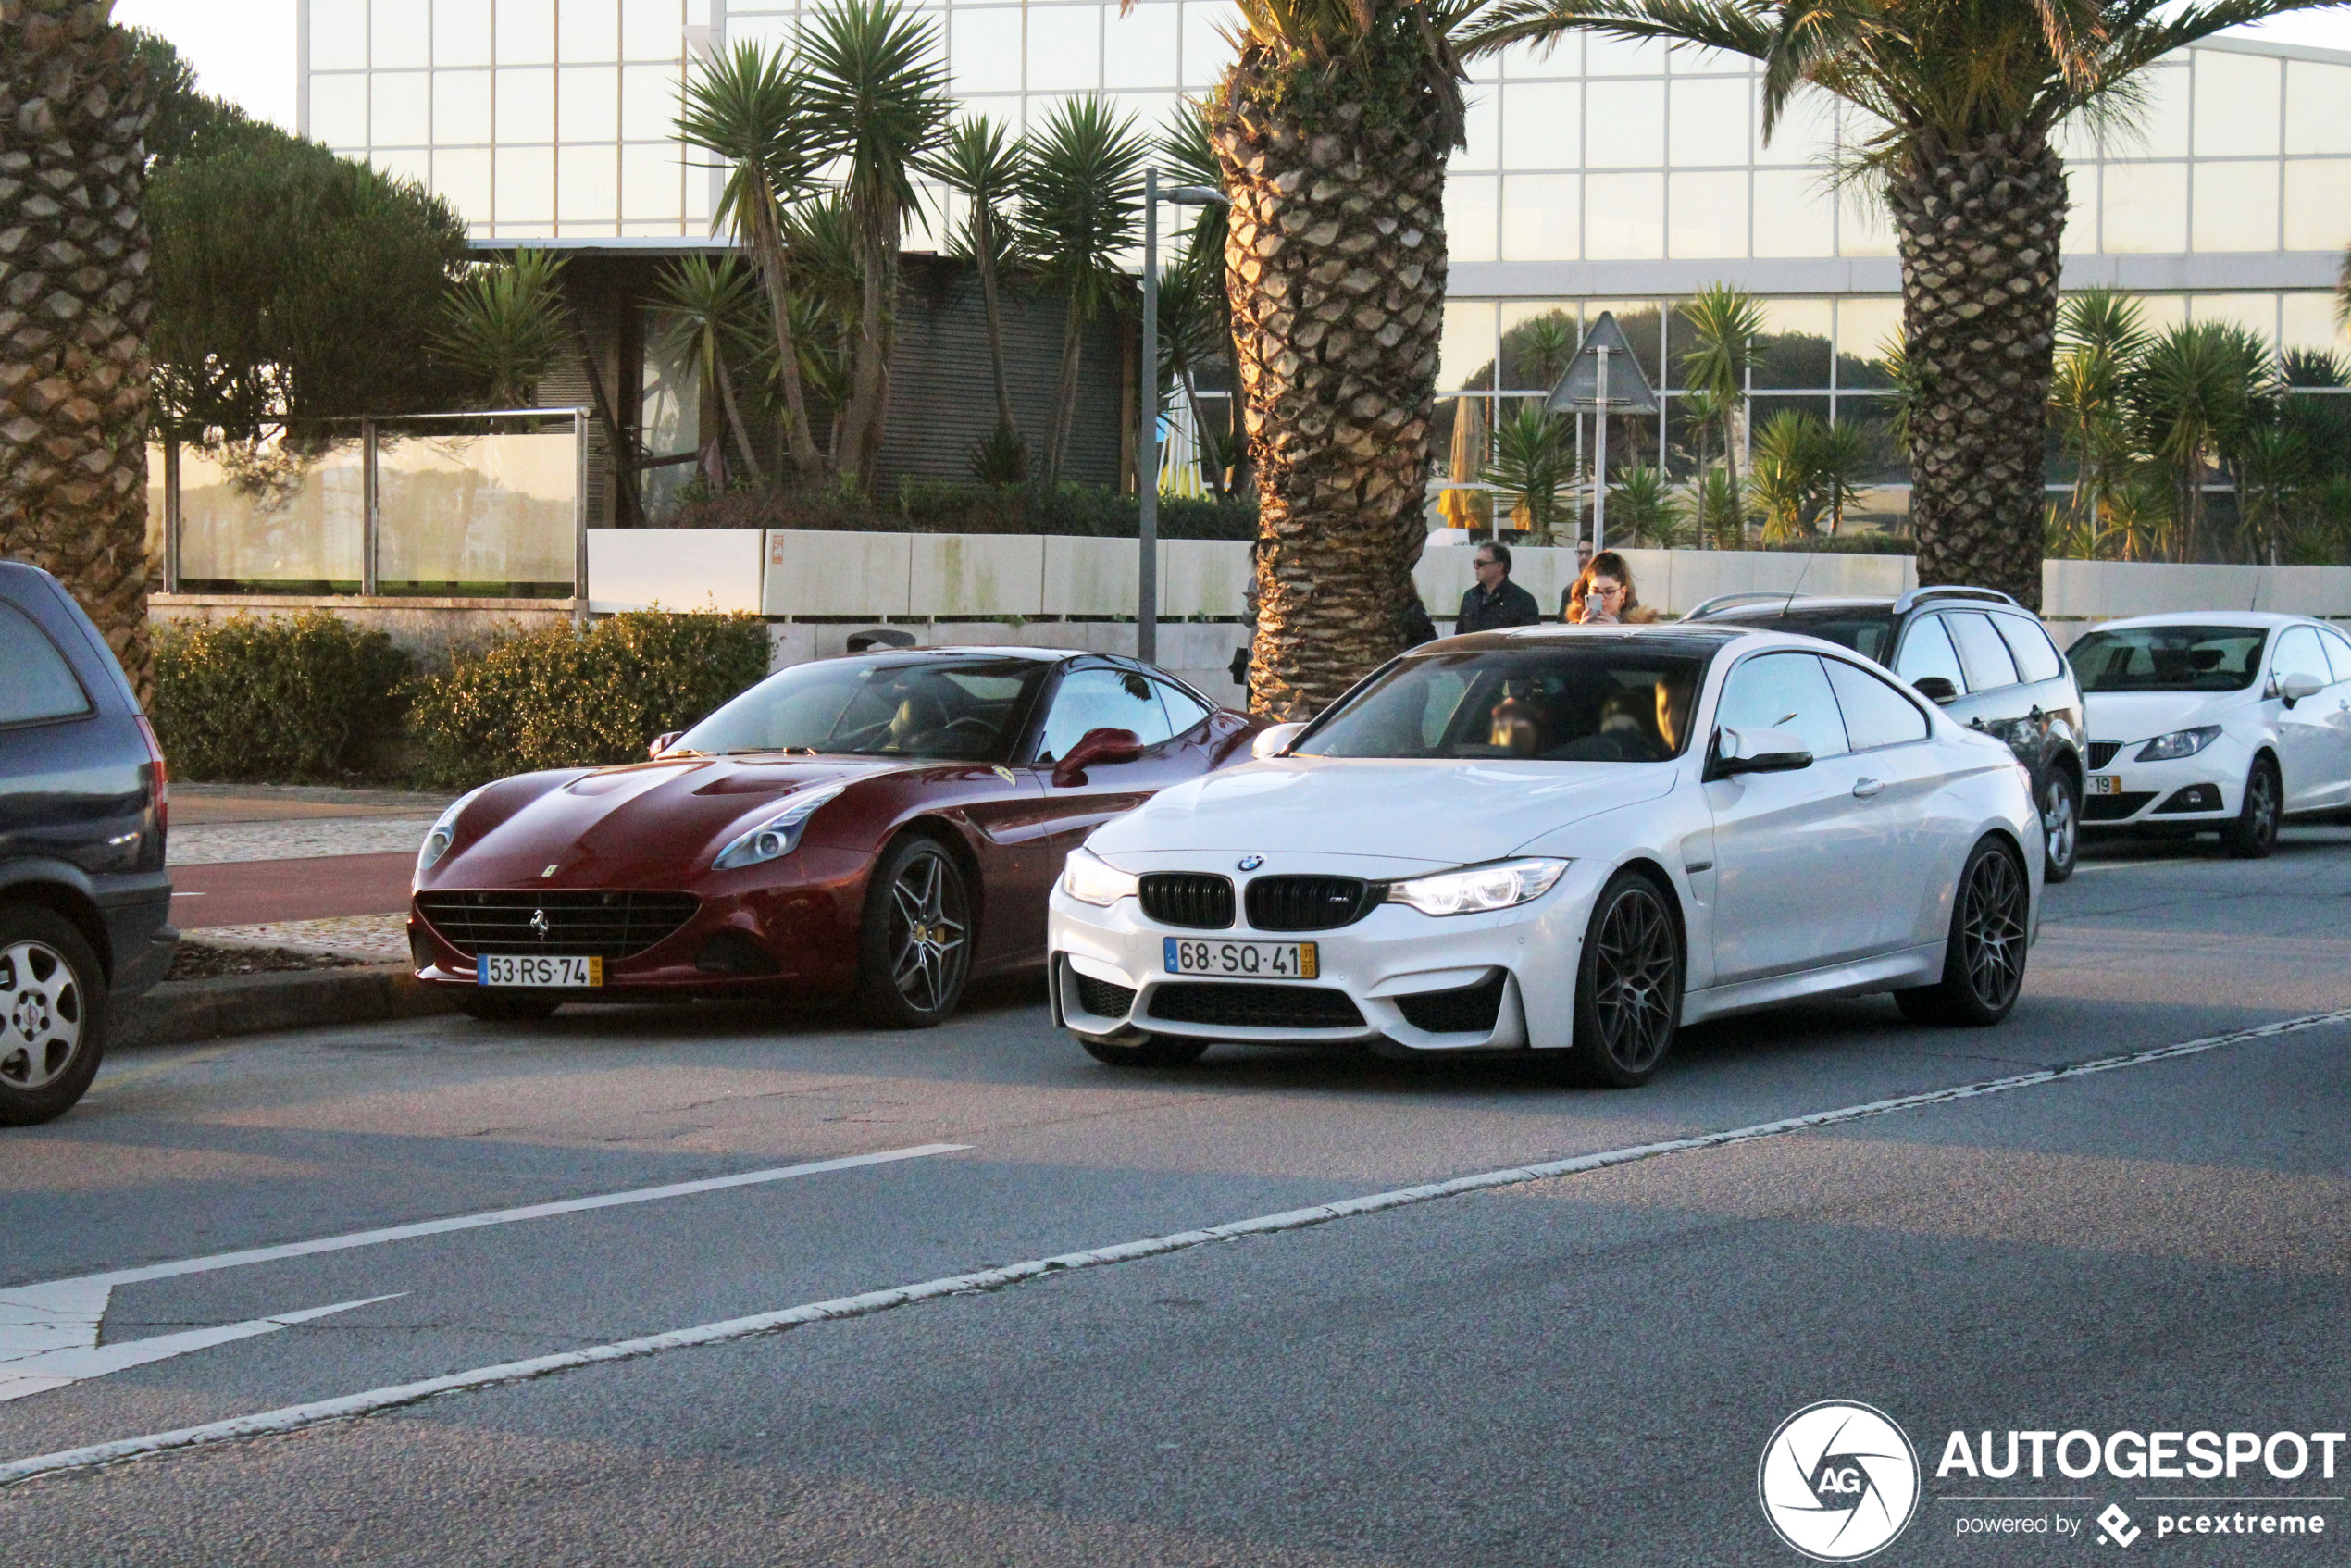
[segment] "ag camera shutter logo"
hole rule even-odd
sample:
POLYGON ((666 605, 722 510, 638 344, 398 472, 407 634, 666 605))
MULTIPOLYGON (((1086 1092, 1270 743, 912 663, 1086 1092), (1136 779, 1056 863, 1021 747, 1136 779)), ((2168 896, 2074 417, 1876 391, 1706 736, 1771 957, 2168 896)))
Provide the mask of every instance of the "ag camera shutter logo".
POLYGON ((1920 1465, 1914 1447, 1899 1426, 1875 1408, 1853 1401, 1826 1400, 1804 1408, 1784 1421, 1766 1445, 1758 1471, 1759 1497, 1767 1520, 1787 1546, 1818 1562, 1855 1562, 1872 1555, 1897 1538, 1914 1517, 1920 1496, 1920 1465))

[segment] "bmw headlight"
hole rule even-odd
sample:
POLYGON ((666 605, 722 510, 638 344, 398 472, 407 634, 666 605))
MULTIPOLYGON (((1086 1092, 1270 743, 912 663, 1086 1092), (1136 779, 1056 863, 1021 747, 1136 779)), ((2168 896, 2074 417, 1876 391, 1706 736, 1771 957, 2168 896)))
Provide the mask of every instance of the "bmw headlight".
POLYGON ((1138 892, 1138 877, 1113 867, 1082 848, 1072 851, 1066 860, 1062 886, 1071 898, 1104 908, 1138 892))
POLYGON ((818 808, 841 793, 844 786, 838 784, 794 793, 781 809, 729 842, 714 860, 714 869, 737 869, 775 860, 793 852, 808 820, 818 808))
POLYGON ((456 821, 465 809, 489 786, 485 785, 465 794, 446 808, 429 828, 418 852, 416 871, 419 877, 445 855, 454 841, 456 821))
POLYGON ((1426 915, 1441 916, 1501 910, 1536 900, 1550 890, 1572 863, 1566 859, 1530 858, 1486 865, 1390 884, 1386 894, 1387 902, 1404 903, 1426 915))
POLYGON ((2135 760, 2141 762, 2157 762, 2181 759, 2196 754, 2222 734, 2221 726, 2204 726, 2163 735, 2148 741, 2136 754, 2135 760))

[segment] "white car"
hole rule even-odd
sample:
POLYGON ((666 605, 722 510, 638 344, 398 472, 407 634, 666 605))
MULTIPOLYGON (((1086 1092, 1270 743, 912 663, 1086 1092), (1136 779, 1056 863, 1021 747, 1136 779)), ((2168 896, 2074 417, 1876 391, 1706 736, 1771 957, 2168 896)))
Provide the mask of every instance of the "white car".
POLYGON ((1632 1086, 1655 1071, 1682 1024, 1802 998, 1891 991, 1917 1021, 1996 1023, 2015 1004, 2038 914, 2044 840, 2026 773, 2003 743, 1963 728, 1876 666, 1824 641, 1735 628, 1549 626, 1461 637, 1423 646, 1377 671, 1312 723, 1264 731, 1256 761, 1176 787, 1099 828, 1070 858, 1051 899, 1049 945, 1054 1016, 1103 1062, 1176 1066, 1217 1042, 1362 1042, 1379 1051, 1555 1051, 1586 1080, 1632 1086))
POLYGON ((2351 641, 2332 626, 2305 617, 2244 611, 2152 616, 2106 622, 2075 641, 2067 653, 2084 694, 2089 746, 2084 827, 2218 830, 2231 854, 2256 859, 2270 853, 2283 815, 2351 807, 2351 641))

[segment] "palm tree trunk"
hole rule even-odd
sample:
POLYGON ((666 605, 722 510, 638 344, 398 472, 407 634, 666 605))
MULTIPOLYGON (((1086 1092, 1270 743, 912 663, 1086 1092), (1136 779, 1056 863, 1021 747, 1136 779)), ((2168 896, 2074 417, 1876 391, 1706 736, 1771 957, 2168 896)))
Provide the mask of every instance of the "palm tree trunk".
POLYGON ((1207 430, 1203 410, 1193 374, 1187 369, 1178 376, 1192 420, 1194 445, 1205 485, 1212 498, 1219 502, 1225 499, 1221 471, 1214 463, 1207 443, 1207 430))
POLYGON ((1922 136, 1910 158, 1889 174, 1887 194, 1897 225, 1904 294, 1904 353, 1921 381, 1909 425, 1920 581, 1962 583, 2005 591, 2031 607, 2040 605, 2045 414, 2051 378, 2060 243, 2069 202, 2062 161, 2043 138, 1992 134, 1966 145, 1940 145, 1922 136))
POLYGON ((1064 341, 1056 384, 1054 419, 1048 445, 1044 479, 1049 489, 1058 482, 1073 428, 1080 359, 1083 322, 1077 302, 1073 297, 1065 318, 1064 341))
POLYGON ((1251 711, 1282 717, 1311 715, 1400 649, 1400 618, 1421 548, 1447 261, 1441 192, 1450 138, 1432 123, 1364 129, 1363 105, 1344 105, 1306 126, 1263 98, 1242 95, 1238 71, 1211 109, 1210 133, 1232 203, 1225 253, 1238 384, 1260 506, 1259 613, 1250 672, 1251 711))
POLYGON ((56 574, 98 626, 143 703, 154 691, 147 618, 146 439, 150 374, 144 330, 149 312, 149 238, 141 217, 145 166, 142 138, 154 110, 154 85, 135 56, 131 33, 110 23, 111 0, 16 0, 0 10, 0 335, 7 345, 0 365, 0 554, 31 562, 56 574))
POLYGON ((882 411, 886 398, 889 326, 888 312, 894 302, 896 212, 861 215, 859 228, 864 262, 858 323, 852 355, 848 398, 835 459, 838 472, 853 476, 860 492, 869 489, 878 452, 882 411))
POLYGON ((714 354, 715 375, 722 404, 731 430, 754 481, 764 485, 765 477, 740 410, 731 378, 722 355, 714 354))
POLYGON ((790 317, 790 287, 780 228, 772 199, 756 204, 753 249, 769 301, 786 404, 786 441, 788 459, 802 477, 814 477, 823 472, 824 457, 818 448, 808 413, 795 335, 790 317))
POLYGON ((1009 392, 995 251, 996 240, 993 220, 983 205, 975 214, 973 239, 980 279, 984 311, 1000 426, 1009 432, 1018 434, 1009 392))

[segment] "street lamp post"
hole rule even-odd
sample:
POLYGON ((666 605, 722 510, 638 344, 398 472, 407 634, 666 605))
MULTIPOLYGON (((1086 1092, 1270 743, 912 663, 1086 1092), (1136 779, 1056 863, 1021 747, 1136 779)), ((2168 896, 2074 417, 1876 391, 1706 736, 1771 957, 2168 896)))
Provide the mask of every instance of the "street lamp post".
POLYGON ((1176 205, 1229 205, 1229 199, 1213 187, 1177 186, 1162 193, 1155 167, 1145 169, 1142 355, 1144 389, 1141 398, 1138 443, 1138 657, 1146 664, 1156 663, 1157 604, 1157 499, 1159 477, 1159 371, 1157 210, 1162 200, 1176 205))

